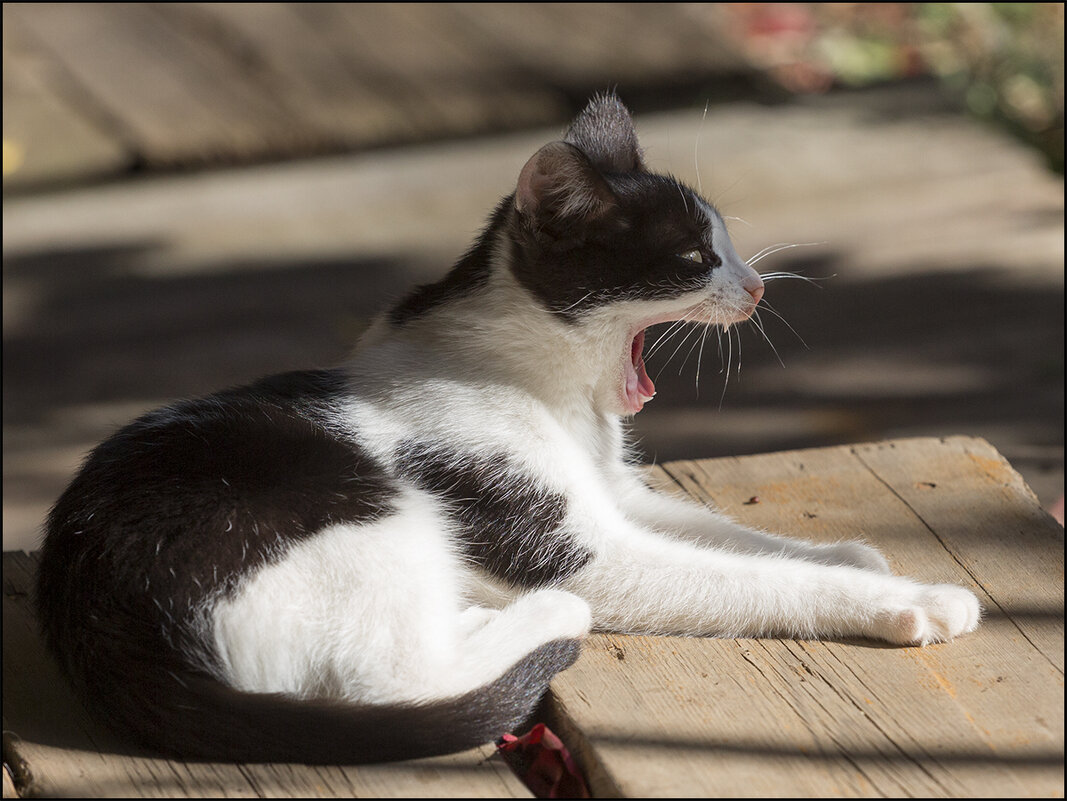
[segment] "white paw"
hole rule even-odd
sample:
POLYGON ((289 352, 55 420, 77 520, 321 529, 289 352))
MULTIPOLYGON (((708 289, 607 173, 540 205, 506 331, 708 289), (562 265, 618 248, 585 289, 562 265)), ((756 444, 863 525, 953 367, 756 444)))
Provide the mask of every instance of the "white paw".
POLYGON ((509 607, 509 611, 530 618, 531 625, 545 632, 546 639, 572 639, 585 637, 589 632, 592 625, 592 613, 588 603, 573 593, 552 589, 545 589, 532 592, 519 598, 509 607))
POLYGON ((954 585, 944 585, 917 586, 917 594, 910 604, 901 609, 886 611, 884 619, 885 629, 885 639, 901 644, 918 645, 947 641, 962 634, 972 631, 977 627, 981 614, 981 608, 976 596, 968 590, 954 585))
POLYGON ((889 565, 884 556, 876 549, 861 542, 855 541, 846 541, 817 547, 814 556, 816 560, 824 564, 829 564, 853 567, 868 570, 887 575, 891 573, 889 565))

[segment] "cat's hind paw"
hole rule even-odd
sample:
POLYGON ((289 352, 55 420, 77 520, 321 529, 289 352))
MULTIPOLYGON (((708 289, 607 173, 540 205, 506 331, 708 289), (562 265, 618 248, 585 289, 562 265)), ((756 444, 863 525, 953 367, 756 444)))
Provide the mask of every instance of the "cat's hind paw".
POLYGON ((946 641, 974 630, 977 626, 981 616, 981 607, 976 596, 968 590, 954 585, 932 585, 921 588, 914 602, 904 608, 885 613, 886 639, 903 645, 923 645, 946 641))
POLYGON ((592 625, 592 613, 588 603, 573 593, 555 589, 543 589, 526 594, 515 601, 507 608, 511 614, 526 617, 531 628, 535 627, 544 631, 547 639, 582 639, 589 633, 592 625))

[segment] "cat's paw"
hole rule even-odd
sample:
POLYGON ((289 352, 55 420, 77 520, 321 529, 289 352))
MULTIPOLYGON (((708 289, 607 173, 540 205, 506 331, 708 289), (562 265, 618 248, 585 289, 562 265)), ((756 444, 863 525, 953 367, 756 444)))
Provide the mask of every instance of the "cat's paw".
POLYGON ((814 556, 816 560, 824 564, 847 566, 872 571, 886 575, 891 573, 890 567, 886 559, 877 549, 858 541, 845 541, 816 547, 814 556))
POLYGON ((885 611, 882 622, 884 638, 892 642, 907 645, 926 645, 931 643, 947 641, 957 636, 972 631, 977 627, 981 614, 981 607, 976 596, 967 589, 954 585, 943 584, 916 587, 917 595, 905 607, 885 611))
POLYGON ((575 594, 561 590, 543 589, 525 595, 514 601, 510 608, 512 612, 528 617, 552 639, 560 638, 567 639, 584 638, 589 632, 592 625, 592 613, 588 603, 575 594))

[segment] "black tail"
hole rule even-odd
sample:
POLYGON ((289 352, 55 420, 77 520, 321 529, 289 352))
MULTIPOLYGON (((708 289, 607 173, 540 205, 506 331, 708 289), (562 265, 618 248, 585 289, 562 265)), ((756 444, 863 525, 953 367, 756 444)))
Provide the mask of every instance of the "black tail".
POLYGON ((103 687, 90 680, 85 686, 89 708, 111 728, 153 750, 182 758, 245 762, 296 762, 310 764, 358 764, 417 758, 461 751, 491 742, 528 719, 555 674, 572 665, 581 649, 578 640, 557 640, 534 650, 493 683, 460 696, 421 705, 354 706, 338 702, 295 700, 281 695, 242 693, 200 674, 159 676, 158 683, 143 676, 124 687, 103 687))

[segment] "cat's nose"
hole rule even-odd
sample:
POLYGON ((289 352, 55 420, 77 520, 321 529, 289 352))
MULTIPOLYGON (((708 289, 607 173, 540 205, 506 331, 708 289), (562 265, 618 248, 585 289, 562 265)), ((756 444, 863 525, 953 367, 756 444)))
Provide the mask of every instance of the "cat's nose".
POLYGON ((757 306, 764 294, 765 288, 763 282, 761 281, 757 284, 745 285, 745 289, 753 299, 757 306))

